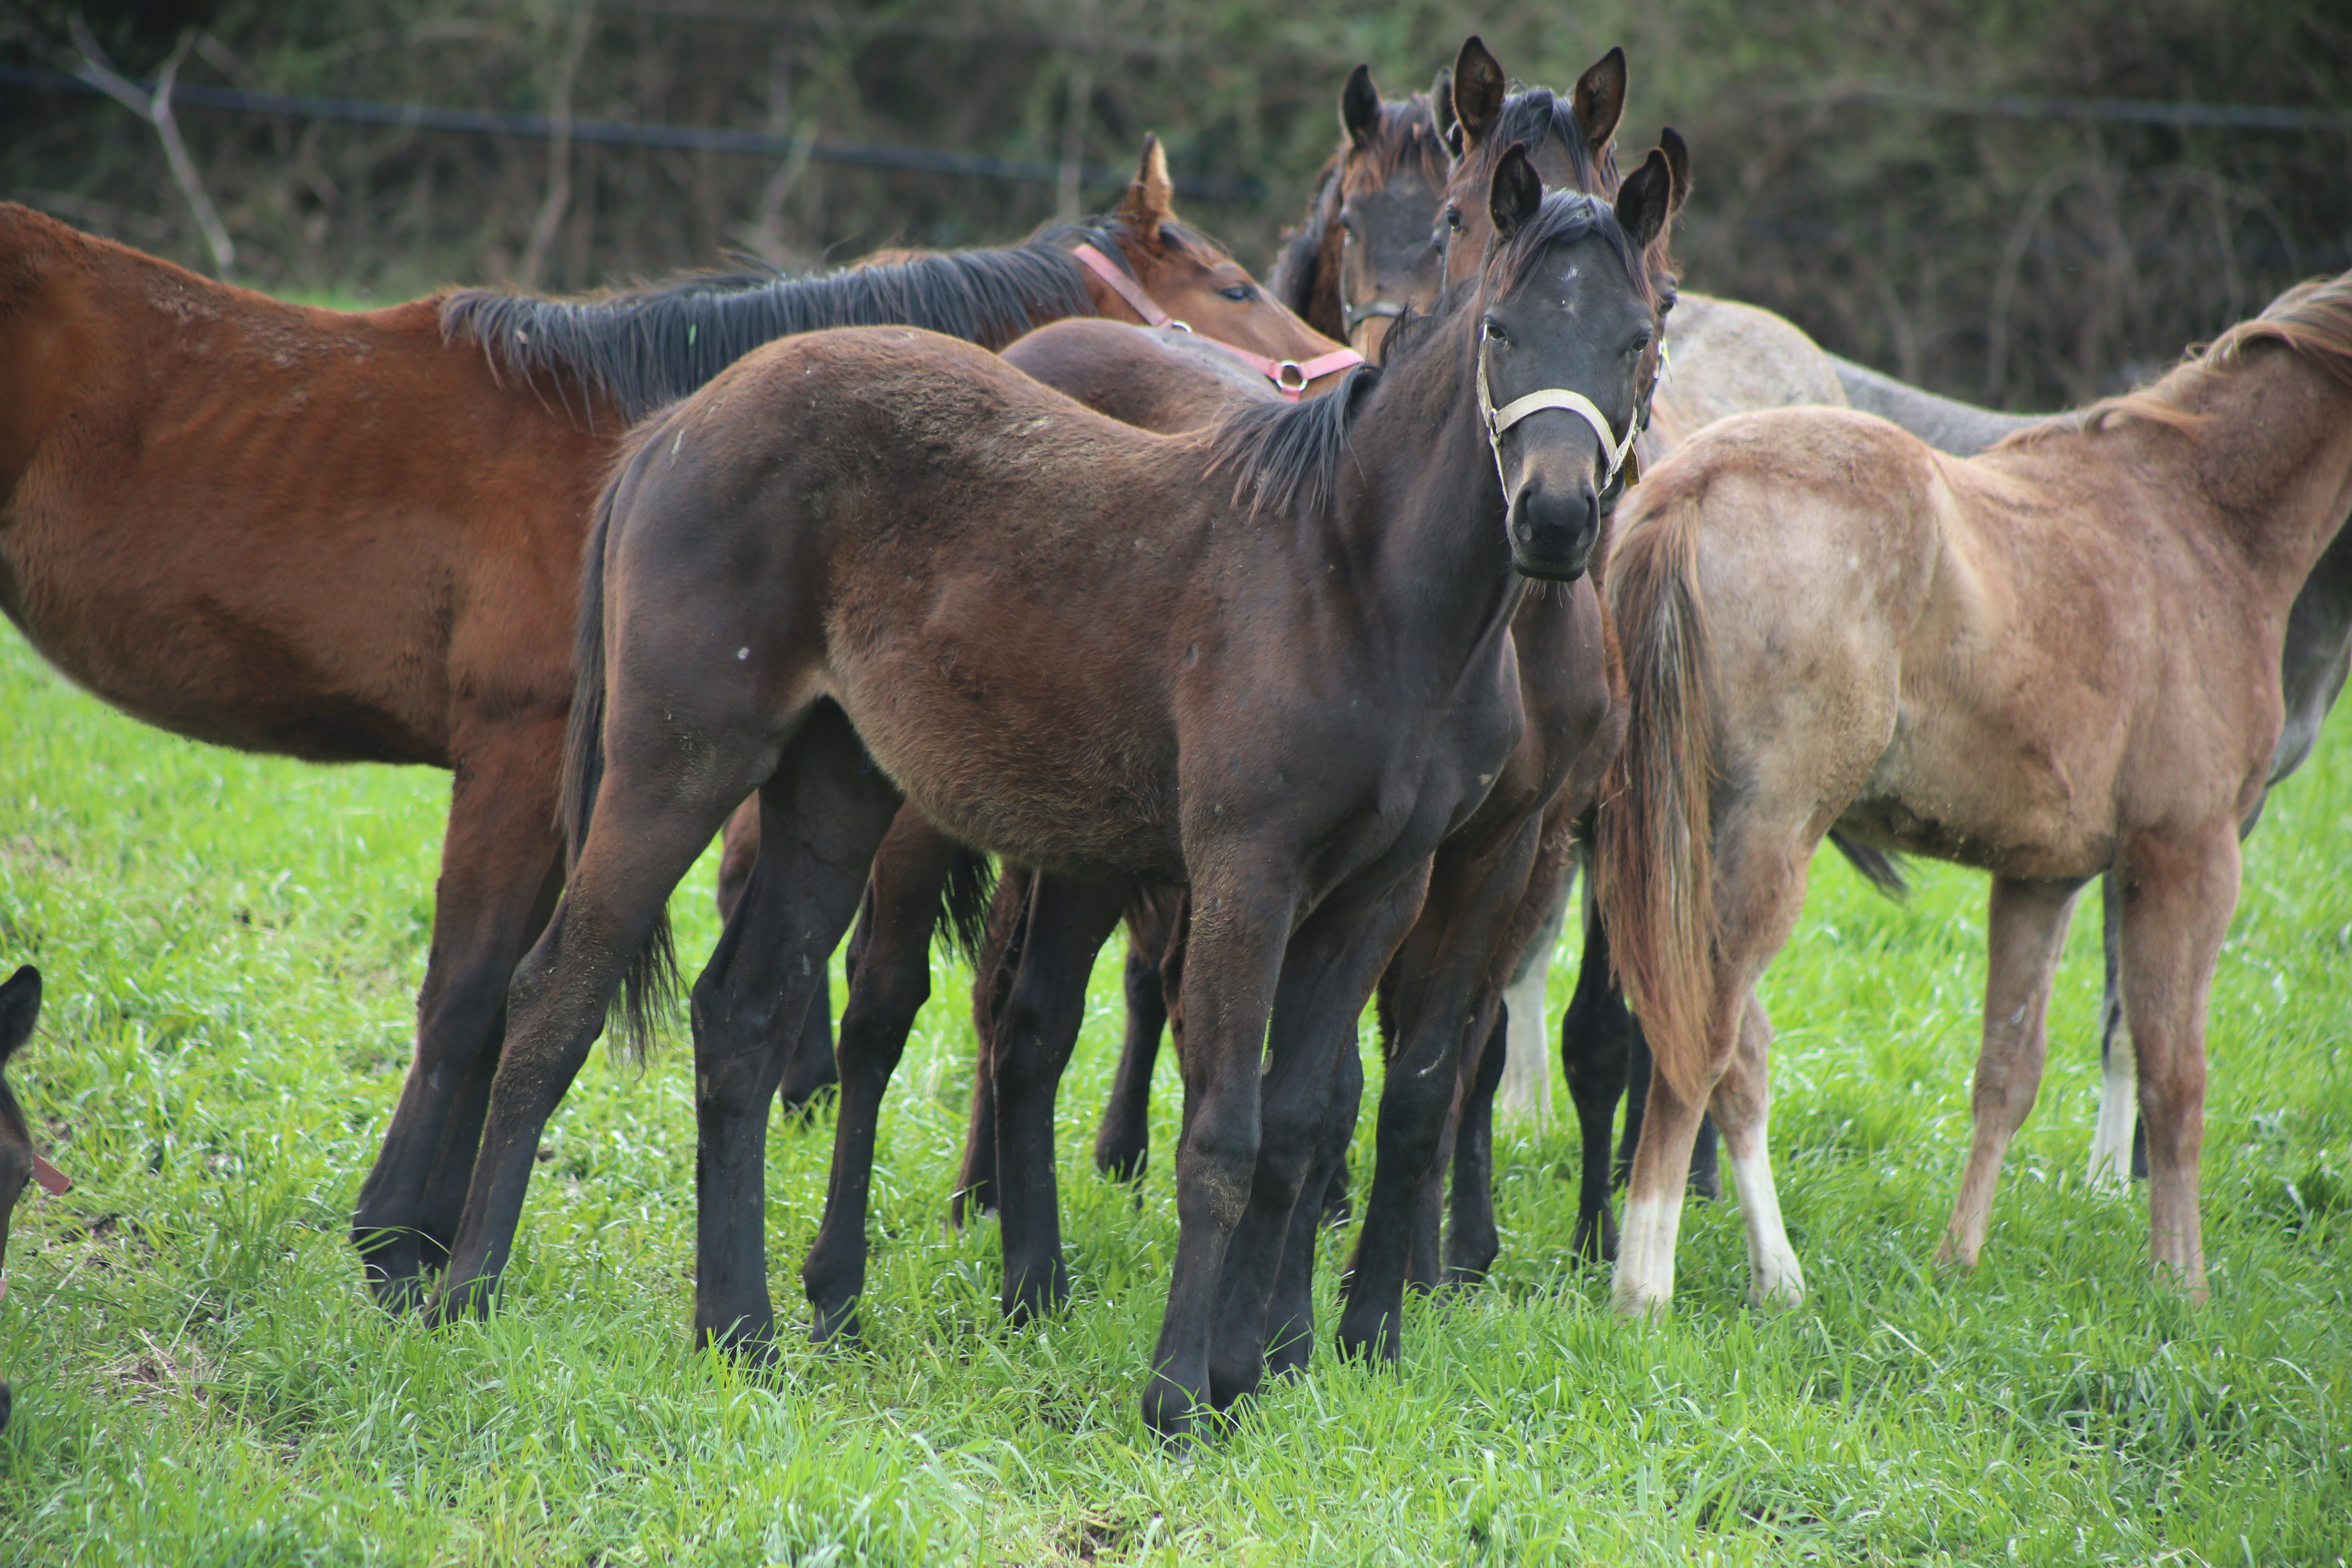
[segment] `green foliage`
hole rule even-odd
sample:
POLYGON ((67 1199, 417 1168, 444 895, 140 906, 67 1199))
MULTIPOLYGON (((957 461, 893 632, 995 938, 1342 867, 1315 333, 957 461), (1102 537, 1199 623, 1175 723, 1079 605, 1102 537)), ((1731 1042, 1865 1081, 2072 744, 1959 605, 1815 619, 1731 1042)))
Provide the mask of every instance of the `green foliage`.
MULTIPOLYGON (((2142 378, 2305 275, 2352 267, 2352 191, 2342 177, 2352 132, 2207 129, 1987 119, 1938 103, 2011 95, 2352 110, 2352 25, 2326 0, 2088 0, 2077 5, 1592 0, 1567 20, 1547 6, 1474 10, 1412 0, 1375 10, 1216 0, 987 0, 946 10, 884 0, 824 7, 677 0, 602 0, 571 95, 581 118, 765 130, 1126 170, 1147 130, 1165 136, 1178 174, 1259 179, 1263 201, 1185 204, 1262 271, 1336 141, 1339 83, 1362 59, 1391 94, 1422 89, 1474 29, 1522 79, 1562 88, 1612 43, 1627 47, 1633 75, 1622 152, 1636 154, 1668 122, 1693 145, 1698 192, 1679 240, 1690 287, 1782 310, 1835 351, 1958 395, 2021 409, 2074 405, 2142 378)), ((190 110, 181 121, 253 278, 276 288, 362 288, 383 299, 517 273, 550 186, 546 142, 190 110)), ((798 268, 886 247, 1005 243, 1055 212, 1055 187, 582 143, 574 151, 573 192, 537 281, 572 289, 717 263, 729 248, 798 268)), ((96 26, 125 70, 152 71, 185 26, 204 29, 183 79, 279 92, 540 112, 554 99, 574 5, 556 0, 192 0, 119 9, 96 26)), ((14 89, 0 100, 0 193, 194 265, 205 255, 149 130, 110 100, 14 89)), ((0 58, 54 64, 68 0, 42 0, 0 21, 0 58)))
MULTIPOLYGON (((1729 1203, 1691 1209, 1674 1320, 1645 1331, 1609 1316, 1606 1279, 1570 1259, 1574 1134, 1509 1125, 1497 1139, 1503 1258, 1491 1287, 1410 1312, 1403 1365, 1378 1371, 1318 1357, 1213 1448, 1176 1458, 1148 1441, 1135 1409, 1175 1240, 1167 1102, 1140 1200, 1093 1175, 1087 1154, 1118 1033, 1117 970, 1102 969, 1060 1113, 1061 1180, 1076 1300, 1065 1315, 1018 1331, 999 1318, 993 1230, 943 1226, 970 1081, 964 976, 945 966, 882 1118, 866 1351, 820 1355, 794 1338, 770 1376, 689 1350, 693 1129, 686 1052, 671 1047, 642 1071, 598 1060, 550 1129, 500 1315, 436 1334, 381 1316, 365 1297, 342 1228, 404 1070, 446 785, 438 773, 260 760, 165 738, 72 690, 12 635, 0 654, 0 962, 42 964, 49 1005, 14 1075, 35 1127, 79 1186, 19 1206, 0 1349, 16 1405, 0 1445, 0 1557, 12 1563, 2342 1563, 2352 1530, 2352 1051, 2347 1051, 2352 773, 2340 730, 2266 812, 2215 992, 2204 1181, 2213 1303, 2190 1311, 2147 1279, 2143 1208, 2082 1182, 2094 1102, 2098 932, 2085 918, 2059 979, 2049 1080, 2011 1158, 1984 1265, 1958 1279, 1927 1265, 1961 1166, 1983 958, 1981 878, 1928 866, 1910 903, 1888 905, 1825 858, 1801 931, 1771 976, 1782 1196, 1815 1295, 1785 1316, 1743 1307, 1744 1241, 1729 1203)), ((818 1219, 832 1139, 824 1113, 770 1135, 772 1277, 788 1325, 802 1318, 793 1270, 818 1219)), ((689 956, 713 939, 706 864, 676 900, 689 956)), ((1322 1249, 1322 1323, 1347 1237, 1322 1249)), ((1565 1003, 1573 931, 1553 991, 1565 1003)))

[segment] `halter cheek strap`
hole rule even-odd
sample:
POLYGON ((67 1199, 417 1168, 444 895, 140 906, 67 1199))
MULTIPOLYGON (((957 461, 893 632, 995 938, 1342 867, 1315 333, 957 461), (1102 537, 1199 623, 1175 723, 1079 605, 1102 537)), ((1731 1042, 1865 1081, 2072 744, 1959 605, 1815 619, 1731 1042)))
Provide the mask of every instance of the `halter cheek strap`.
MULTIPOLYGON (((1608 464, 1601 488, 1614 482, 1631 453, 1636 437, 1647 425, 1646 403, 1634 418, 1622 440, 1617 437, 1605 414, 1589 398, 1576 391, 1559 387, 1538 389, 1517 398, 1498 409, 1492 401, 1487 374, 1486 336, 1482 326, 1476 369, 1477 394, 1480 412, 1496 465, 1498 479, 1507 500, 1509 486, 1499 447, 1500 435, 1530 415, 1548 409, 1559 409, 1578 415, 1593 429, 1608 464)), ((1664 354, 1661 347, 1660 375, 1664 371, 1664 354)))
MULTIPOLYGON (((1321 376, 1364 363, 1362 356, 1346 347, 1307 361, 1273 360, 1228 344, 1219 343, 1266 376, 1287 399, 1297 402, 1310 383, 1321 376)), ((1150 326, 1193 331, 1189 323, 1173 318, 1129 274, 1091 244, 1080 244, 1071 253, 1108 285, 1150 326)))

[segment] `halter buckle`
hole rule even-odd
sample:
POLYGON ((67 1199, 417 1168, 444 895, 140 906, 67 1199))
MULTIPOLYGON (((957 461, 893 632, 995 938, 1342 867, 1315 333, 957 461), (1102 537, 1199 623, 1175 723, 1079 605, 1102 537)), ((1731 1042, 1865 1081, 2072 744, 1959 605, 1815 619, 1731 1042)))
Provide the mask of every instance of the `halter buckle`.
POLYGON ((1309 379, 1301 364, 1293 359, 1277 362, 1273 370, 1271 379, 1277 389, 1294 395, 1303 392, 1309 384, 1309 379))

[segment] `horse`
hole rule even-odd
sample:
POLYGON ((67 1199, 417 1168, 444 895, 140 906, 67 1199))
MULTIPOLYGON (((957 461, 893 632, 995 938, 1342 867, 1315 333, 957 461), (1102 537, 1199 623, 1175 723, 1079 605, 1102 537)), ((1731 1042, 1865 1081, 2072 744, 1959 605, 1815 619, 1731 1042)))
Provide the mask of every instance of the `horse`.
POLYGON ((912 331, 814 333, 761 349, 636 433, 603 497, 584 563, 578 692, 566 751, 570 884, 548 931, 520 967, 480 1159, 433 1317, 487 1310, 511 1246, 540 1131, 619 993, 641 1026, 663 973, 663 900, 719 823, 757 787, 763 844, 750 886, 694 990, 700 1183, 695 1331, 703 1341, 755 1350, 772 1342, 762 1233, 763 1129, 781 1060, 772 1025, 797 1016, 857 899, 872 852, 903 800, 975 847, 1075 877, 1182 883, 1192 900, 1181 992, 1192 1114, 1177 1162, 1181 1236, 1143 1415, 1171 1439, 1248 1392, 1262 1370, 1266 1313, 1297 1193, 1345 1138, 1329 1088, 1358 1009, 1418 910, 1433 848, 1483 802, 1522 724, 1508 626, 1529 581, 1580 578, 1598 541, 1596 433, 1581 416, 1489 428, 1485 408, 1581 407, 1612 430, 1630 424, 1656 306, 1640 255, 1664 226, 1670 187, 1657 158, 1609 205, 1541 188, 1525 157, 1503 160, 1491 195, 1497 241, 1476 283, 1422 332, 1324 399, 1237 412, 1207 435, 1161 437, 1103 418, 970 346, 912 331))
MULTIPOLYGON (((5 1301, 8 1286, 5 1265, 9 1231, 16 1205, 25 1189, 36 1182, 54 1195, 70 1189, 71 1182, 35 1148, 24 1114, 5 1081, 5 1069, 16 1053, 29 1039, 37 1021, 43 984, 37 969, 26 964, 0 985, 0 1301, 5 1301)), ((13 1398, 7 1381, 0 1378, 0 1430, 9 1423, 13 1398)))
POLYGON ((1442 280, 1444 246, 1432 222, 1445 185, 1453 126, 1450 74, 1441 68, 1430 92, 1402 100, 1382 100, 1367 66, 1359 64, 1345 80, 1340 103, 1342 140, 1319 174, 1307 218, 1285 242, 1267 281, 1270 290, 1317 331, 1345 341, 1368 357, 1377 358, 1384 333, 1406 308, 1425 311, 1434 304, 1442 280))
POLYGON ((1018 247, 942 255, 812 279, 701 277, 576 303, 461 292, 351 315, 295 306, 213 282, 12 204, 0 204, 0 359, 11 377, 0 421, 0 605, 46 658, 119 709, 193 739, 312 760, 408 763, 448 768, 455 775, 414 1060, 352 1223, 373 1289, 390 1305, 414 1300, 418 1269, 442 1260, 468 1182, 513 963, 544 925, 562 884, 562 844, 554 825, 580 546, 596 485, 627 423, 707 378, 749 343, 818 325, 910 321, 1000 346, 1036 324, 1078 313, 1139 320, 1128 293, 1072 251, 1084 245, 1154 306, 1277 362, 1315 354, 1320 342, 1172 209, 1163 156, 1148 142, 1137 180, 1108 220, 1049 228, 1018 247))
POLYGON ((2018 434, 1975 459, 1949 459, 1873 417, 1804 409, 1746 416, 1707 430, 1652 472, 1622 518, 1606 591, 1621 631, 1633 715, 1600 822, 1598 883, 1617 964, 1657 1058, 1629 1194, 1614 1294, 1621 1312, 1654 1313, 1671 1298, 1680 1171, 1703 1103, 1720 1123, 1748 1237, 1753 1297, 1800 1300, 1803 1276, 1780 1224, 1766 1143, 1770 1029, 1754 989, 1798 916, 1810 854, 1832 823, 1864 842, 1950 860, 1991 873, 1985 1023, 1972 1097, 1975 1137, 1938 1258, 1965 1268, 1980 1256, 2000 1162, 2034 1095, 2053 974, 2077 891, 2101 872, 2117 888, 2119 976, 2149 1158, 2150 1258, 2157 1277, 2200 1302, 2206 1289, 2197 1192, 2210 979, 2240 884, 2240 830, 2265 791, 2284 725, 2281 658, 2294 604, 2352 510, 2352 274, 2294 289, 2151 386, 2018 434))

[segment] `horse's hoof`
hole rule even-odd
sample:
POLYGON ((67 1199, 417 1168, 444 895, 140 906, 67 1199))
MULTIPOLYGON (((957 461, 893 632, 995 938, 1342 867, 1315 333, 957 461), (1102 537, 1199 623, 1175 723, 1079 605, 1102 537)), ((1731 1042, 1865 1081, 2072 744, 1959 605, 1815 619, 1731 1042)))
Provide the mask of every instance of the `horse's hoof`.
POLYGON ((1377 1364, 1394 1363, 1401 1358, 1401 1326, 1396 1313, 1379 1313, 1370 1324, 1352 1323, 1343 1320, 1337 1336, 1337 1346, 1342 1357, 1377 1364))
POLYGON ((416 1311, 425 1303, 425 1293, 422 1279, 416 1273, 395 1277, 387 1276, 370 1279, 369 1288, 379 1308, 390 1315, 399 1317, 416 1311))
POLYGON ((1180 1450, 1206 1440, 1211 1434, 1210 1412, 1201 1405, 1192 1394, 1159 1373, 1154 1374, 1142 1397, 1142 1415, 1148 1428, 1167 1447, 1180 1450))
POLYGON ((1671 1310, 1671 1292, 1648 1287, 1620 1288, 1613 1295, 1612 1309, 1616 1316, 1624 1321, 1642 1323, 1659 1323, 1665 1320, 1671 1310))
POLYGON ((1768 1310, 1786 1310, 1802 1307, 1807 1296, 1806 1288, 1801 1273, 1792 1265, 1784 1270, 1777 1270, 1757 1276, 1751 1282, 1748 1300, 1752 1308, 1768 1310))
POLYGON ((456 1281, 445 1278, 441 1288, 433 1297, 425 1308, 425 1320, 428 1327, 438 1328, 464 1320, 488 1320, 498 1281, 493 1276, 456 1281))
POLYGON ((740 1314, 730 1316, 722 1323, 714 1316, 706 1320, 698 1313, 695 1334, 696 1345, 713 1348, 752 1367, 772 1364, 776 1355, 772 1313, 761 1315, 740 1314))

